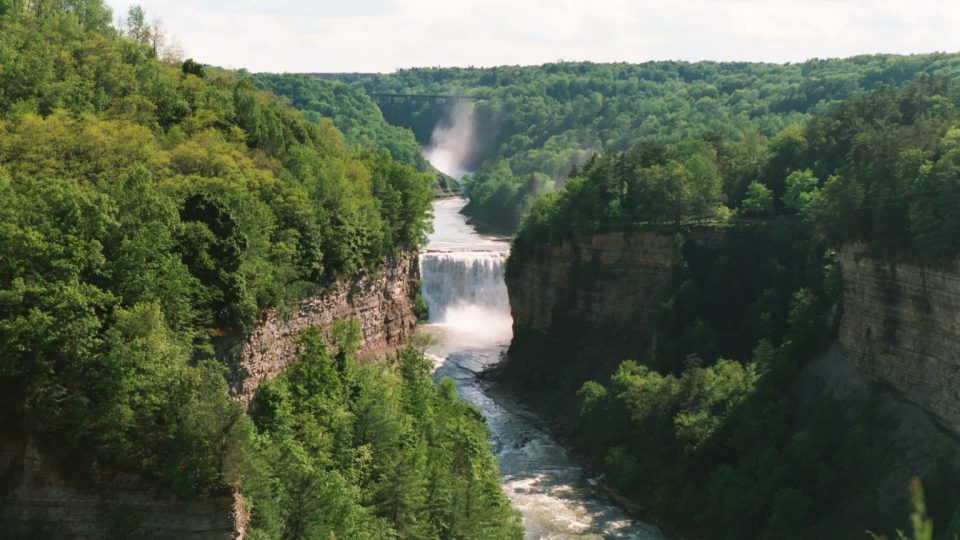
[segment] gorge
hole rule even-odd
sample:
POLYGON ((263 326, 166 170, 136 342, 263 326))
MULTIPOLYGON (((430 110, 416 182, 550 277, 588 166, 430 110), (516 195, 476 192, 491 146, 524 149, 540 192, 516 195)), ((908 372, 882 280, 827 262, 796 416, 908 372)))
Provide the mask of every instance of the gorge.
MULTIPOLYGON (((504 540, 555 538, 848 540, 869 531, 916 540, 955 540, 960 527, 960 54, 872 55, 781 64, 758 62, 557 62, 536 66, 409 68, 389 73, 269 74, 208 66, 165 50, 163 27, 134 5, 123 22, 100 0, 0 1, 0 539, 128 540, 419 539, 504 540)), ((417 39, 460 35, 455 24, 417 39)))
POLYGON ((503 268, 509 246, 505 239, 481 236, 475 233, 459 212, 465 203, 461 198, 440 199, 434 204, 435 230, 421 257, 423 294, 430 311, 429 323, 422 329, 433 341, 428 350, 438 364, 434 376, 453 378, 461 397, 476 406, 485 417, 500 464, 505 490, 516 508, 521 511, 526 538, 602 538, 657 539, 664 538, 657 528, 635 520, 618 507, 596 484, 555 439, 546 425, 517 398, 481 375, 502 363, 511 338, 511 319, 506 287, 503 281, 503 268))

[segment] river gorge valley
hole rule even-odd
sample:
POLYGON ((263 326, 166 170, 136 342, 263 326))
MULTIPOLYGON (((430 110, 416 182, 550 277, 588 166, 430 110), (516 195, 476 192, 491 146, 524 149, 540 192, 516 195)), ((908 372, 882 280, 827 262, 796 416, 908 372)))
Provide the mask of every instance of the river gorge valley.
POLYGON ((434 202, 434 230, 421 257, 421 275, 424 297, 430 312, 430 320, 421 330, 433 340, 427 351, 437 363, 436 378, 449 377, 455 381, 461 397, 475 406, 484 415, 503 476, 504 488, 514 505, 522 513, 526 539, 615 538, 652 540, 665 538, 655 526, 645 524, 626 514, 597 487, 598 478, 590 478, 551 434, 544 421, 494 381, 484 380, 483 373, 504 362, 512 331, 507 290, 502 278, 509 245, 507 239, 478 235, 459 212, 466 202, 459 198, 446 198, 434 202))
POLYGON ((488 2, 217 3, 205 0, 162 14, 100 0, 0 0, 0 540, 562 540, 566 539, 697 540, 956 540, 960 533, 960 52, 921 52, 956 48, 960 13, 941 2, 692 2, 494 3, 488 2), (235 56, 186 57, 171 34, 186 31, 197 55, 217 45, 235 56), (558 50, 612 61, 548 61, 558 50), (870 54, 880 43, 909 54, 870 54), (871 25, 882 27, 880 42, 864 40, 871 25), (586 54, 600 42, 611 43, 602 55, 586 54), (754 44, 731 57, 725 47, 754 44))

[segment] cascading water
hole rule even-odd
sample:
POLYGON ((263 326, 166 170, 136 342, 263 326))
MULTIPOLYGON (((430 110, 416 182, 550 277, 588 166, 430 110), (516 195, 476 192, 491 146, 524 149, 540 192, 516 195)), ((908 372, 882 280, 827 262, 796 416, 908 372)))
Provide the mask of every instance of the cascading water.
POLYGON ((429 309, 431 323, 455 329, 472 329, 485 334, 485 342, 494 342, 504 338, 509 340, 511 329, 508 298, 503 273, 507 252, 502 251, 428 251, 421 256, 422 295, 429 309))
POLYGON ((422 295, 439 322, 443 320, 449 312, 466 305, 475 306, 503 314, 509 307, 503 272, 506 253, 494 251, 456 252, 428 252, 422 258, 421 267, 426 277, 422 284, 422 295))
POLYGON ((434 231, 421 258, 422 293, 430 311, 430 323, 423 328, 434 339, 429 351, 437 362, 436 377, 451 377, 456 383, 461 397, 476 406, 486 418, 500 462, 505 491, 522 515, 527 538, 606 538, 663 539, 656 527, 631 519, 604 495, 552 437, 539 418, 491 381, 481 380, 478 375, 500 362, 513 334, 506 287, 503 281, 504 264, 510 245, 505 239, 478 235, 459 212, 465 202, 461 199, 442 199, 434 203, 434 231))

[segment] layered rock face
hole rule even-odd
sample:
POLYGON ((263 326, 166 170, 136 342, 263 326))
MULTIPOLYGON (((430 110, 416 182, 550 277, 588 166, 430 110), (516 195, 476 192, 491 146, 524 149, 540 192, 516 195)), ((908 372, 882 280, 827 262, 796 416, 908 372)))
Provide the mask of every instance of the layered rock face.
POLYGON ((109 534, 119 537, 128 536, 142 538, 178 538, 200 540, 242 540, 248 517, 241 498, 237 495, 187 502, 153 493, 133 477, 113 476, 98 479, 94 484, 81 489, 65 481, 61 475, 33 445, 26 441, 0 444, 0 470, 8 489, 0 506, 0 538, 11 534, 23 538, 68 538, 72 540, 91 540, 103 538, 109 534))
POLYGON ((361 274, 352 280, 338 283, 322 294, 303 299, 295 313, 285 315, 275 311, 268 312, 244 341, 231 352, 236 364, 232 384, 238 400, 245 405, 249 403, 261 382, 279 375, 301 351, 296 339, 303 330, 313 327, 329 328, 334 322, 355 319, 359 321, 362 333, 359 355, 364 358, 377 358, 387 355, 406 342, 414 330, 417 321, 414 305, 419 279, 418 254, 411 251, 405 253, 391 266, 374 275, 361 274))
POLYGON ((649 339, 653 330, 663 289, 670 277, 675 248, 672 236, 646 231, 596 234, 576 237, 559 245, 541 244, 533 247, 532 252, 510 259, 506 277, 514 326, 514 340, 511 346, 511 362, 523 362, 534 355, 522 354, 523 347, 552 349, 565 355, 594 362, 608 359, 619 361, 630 356, 639 344, 649 339))
POLYGON ((844 283, 844 313, 840 324, 839 338, 845 356, 853 361, 868 379, 888 384, 908 400, 919 405, 936 416, 941 423, 956 433, 960 433, 960 272, 955 268, 936 268, 901 262, 894 263, 872 256, 864 244, 845 246, 840 254, 844 283))

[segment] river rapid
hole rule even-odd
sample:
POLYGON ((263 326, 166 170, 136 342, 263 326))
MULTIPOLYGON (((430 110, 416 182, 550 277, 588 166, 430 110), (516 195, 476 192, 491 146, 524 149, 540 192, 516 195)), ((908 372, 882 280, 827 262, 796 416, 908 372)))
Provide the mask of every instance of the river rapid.
POLYGON ((526 539, 595 538, 664 539, 657 527, 632 519, 597 487, 597 479, 588 478, 584 470, 570 459, 566 451, 552 436, 541 419, 493 381, 480 379, 479 375, 503 361, 512 336, 512 324, 506 287, 503 280, 504 265, 510 247, 507 239, 476 234, 460 212, 466 201, 460 198, 446 198, 434 202, 434 232, 421 256, 422 293, 430 311, 430 321, 420 329, 432 339, 428 352, 436 362, 435 378, 449 377, 455 381, 461 397, 478 408, 486 419, 503 477, 503 488, 516 508, 521 512, 526 539))

